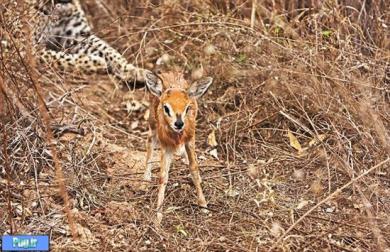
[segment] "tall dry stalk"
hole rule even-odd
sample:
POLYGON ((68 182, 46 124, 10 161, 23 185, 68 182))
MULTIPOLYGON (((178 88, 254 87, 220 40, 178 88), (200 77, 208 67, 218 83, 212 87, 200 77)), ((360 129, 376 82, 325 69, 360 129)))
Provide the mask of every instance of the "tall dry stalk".
MULTIPOLYGON (((63 198, 64 209, 70 228, 71 233, 75 241, 78 237, 76 229, 76 226, 73 215, 70 208, 69 197, 66 188, 66 183, 63 172, 62 168, 58 159, 57 150, 54 140, 53 132, 51 127, 50 118, 45 101, 41 86, 37 75, 36 64, 35 59, 32 53, 33 49, 32 48, 31 43, 29 43, 26 48, 26 59, 28 75, 29 75, 33 86, 37 95, 40 114, 44 124, 46 132, 46 142, 50 149, 55 169, 56 179, 58 184, 59 194, 63 198)), ((32 34, 27 24, 26 26, 26 33, 29 38, 32 38, 32 34)), ((24 21, 26 25, 27 23, 25 19, 24 21)))

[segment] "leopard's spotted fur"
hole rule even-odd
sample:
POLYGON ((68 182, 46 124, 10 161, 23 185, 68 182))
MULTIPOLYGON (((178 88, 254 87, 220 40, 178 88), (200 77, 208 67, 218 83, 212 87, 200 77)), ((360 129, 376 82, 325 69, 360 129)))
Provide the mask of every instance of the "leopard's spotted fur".
MULTIPOLYGON (((144 82, 144 69, 138 68, 131 64, 115 49, 106 42, 93 34, 84 12, 78 0, 53 0, 35 4, 37 22, 33 26, 34 36, 34 47, 37 48, 37 53, 44 62, 53 64, 53 63, 66 70, 73 70, 75 69, 89 73, 94 72, 103 72, 115 75, 119 79, 127 82, 134 81, 144 82)), ((35 2, 38 0, 30 0, 35 2)))

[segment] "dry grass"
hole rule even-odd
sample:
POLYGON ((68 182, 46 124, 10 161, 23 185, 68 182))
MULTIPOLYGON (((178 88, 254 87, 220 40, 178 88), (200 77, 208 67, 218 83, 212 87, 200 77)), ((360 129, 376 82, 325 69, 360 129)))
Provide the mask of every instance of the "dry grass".
POLYGON ((24 10, 6 1, 0 5, 1 13, 1 49, 0 82, 1 149, 0 160, 0 233, 49 233, 52 237, 52 247, 54 251, 116 250, 179 250, 204 251, 208 250, 255 251, 274 250, 383 251, 389 250, 390 177, 389 173, 390 127, 389 4, 385 1, 354 1, 290 1, 257 0, 257 4, 247 1, 85 1, 83 5, 96 33, 122 52, 132 62, 150 69, 155 68, 156 61, 165 61, 165 68, 181 66, 189 78, 209 75, 215 78, 214 84, 201 102, 197 140, 205 192, 211 212, 208 216, 201 213, 195 203, 195 193, 186 167, 178 160, 172 170, 165 203, 165 219, 160 230, 153 226, 157 193, 155 185, 146 193, 137 190, 142 175, 147 124, 144 118, 147 108, 145 89, 129 89, 108 76, 86 76, 80 73, 64 73, 49 66, 40 65, 35 68, 31 64, 25 36, 17 32, 17 27, 25 27, 27 21, 24 10), (79 238, 73 241, 64 210, 63 194, 58 194, 54 165, 61 167, 65 175, 66 191, 79 238), (48 131, 34 84, 34 70, 49 113, 49 124, 54 136, 53 141, 46 137, 48 131), (207 138, 214 131, 216 135, 218 160, 211 156, 207 138), (53 162, 53 146, 57 152, 58 162, 53 162))

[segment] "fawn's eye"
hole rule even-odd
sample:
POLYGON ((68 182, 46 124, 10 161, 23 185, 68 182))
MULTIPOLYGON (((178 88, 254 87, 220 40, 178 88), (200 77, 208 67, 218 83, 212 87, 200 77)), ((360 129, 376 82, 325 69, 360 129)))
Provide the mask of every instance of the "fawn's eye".
POLYGON ((188 114, 188 113, 191 108, 191 106, 187 106, 185 113, 188 114))
POLYGON ((164 112, 170 117, 171 116, 169 107, 166 105, 164 105, 163 108, 164 108, 164 112))

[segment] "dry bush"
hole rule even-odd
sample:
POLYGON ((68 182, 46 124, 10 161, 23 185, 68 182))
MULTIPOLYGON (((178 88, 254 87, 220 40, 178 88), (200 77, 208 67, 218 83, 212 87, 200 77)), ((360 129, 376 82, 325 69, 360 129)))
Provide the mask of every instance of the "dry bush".
POLYGON ((156 230, 152 224, 156 195, 155 186, 147 193, 140 193, 136 186, 141 176, 145 134, 147 125, 144 119, 146 108, 144 90, 118 89, 119 84, 111 78, 99 76, 86 77, 78 73, 64 73, 43 65, 30 70, 25 57, 26 37, 16 29, 25 25, 25 12, 7 1, 1 6, 1 53, 0 80, 1 152, 0 233, 10 232, 11 228, 19 233, 52 233, 54 249, 77 251, 95 246, 109 250, 131 249, 164 250, 266 250, 272 247, 279 250, 316 250, 323 248, 339 251, 384 251, 390 244, 388 228, 390 192, 389 159, 390 80, 388 31, 390 9, 388 1, 282 1, 258 0, 256 6, 250 1, 116 1, 85 1, 83 5, 97 34, 108 41, 132 62, 150 69, 157 69, 156 61, 163 61, 166 68, 181 67, 189 79, 209 74, 215 78, 215 82, 206 96, 202 98, 198 129, 198 150, 205 186, 205 194, 210 203, 211 216, 202 216, 194 203, 195 196, 184 165, 172 170, 165 206, 167 213, 161 230, 156 230), (57 195, 53 159, 45 135, 47 131, 39 113, 37 93, 31 80, 31 71, 38 71, 55 138, 59 162, 66 176, 67 189, 79 236, 78 242, 70 239, 69 228, 63 214, 63 199, 57 195), (206 141, 212 131, 216 134, 218 161, 209 154, 212 148, 206 141), (376 167, 358 181, 353 180, 372 167, 376 167), (253 5, 255 9, 254 29, 250 28, 253 5), (352 184, 339 192, 335 190, 348 183, 352 184), (134 102, 138 109, 129 109, 134 102))

